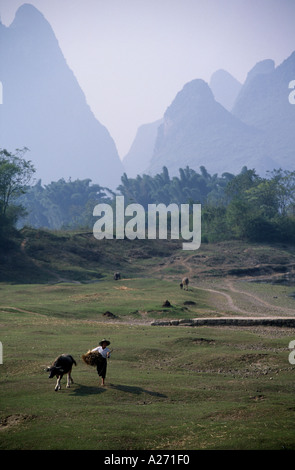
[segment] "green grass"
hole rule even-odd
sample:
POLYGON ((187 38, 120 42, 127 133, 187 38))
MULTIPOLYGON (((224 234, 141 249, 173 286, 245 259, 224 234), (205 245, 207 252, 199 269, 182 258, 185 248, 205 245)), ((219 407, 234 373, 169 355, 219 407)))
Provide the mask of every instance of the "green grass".
MULTIPOLYGON (((63 290, 62 296, 59 289, 43 293, 41 286, 39 296, 37 286, 17 286, 1 285, 1 304, 4 296, 7 305, 14 306, 27 300, 23 307, 39 313, 26 313, 7 308, 0 311, 1 336, 5 360, 0 367, 0 400, 1 406, 0 449, 46 449, 145 450, 238 449, 295 449, 294 367, 288 363, 288 343, 294 336, 292 330, 265 328, 218 328, 160 327, 96 320, 92 314, 87 318, 85 307, 72 311, 74 297, 93 294, 94 285, 66 285, 56 285, 63 290), (100 387, 96 370, 83 363, 80 355, 96 345, 102 337, 109 337, 114 350, 108 365, 107 387, 100 387), (67 390, 63 379, 61 392, 54 392, 55 379, 49 380, 45 368, 59 353, 72 353, 78 365, 72 369, 75 383, 67 390), (40 314, 39 301, 45 305, 40 314), (50 301, 53 309, 50 315, 50 301)), ((147 292, 143 294, 139 281, 134 285, 147 300, 151 295, 151 308, 159 302, 153 297, 157 289, 151 279, 145 286, 147 292)), ((122 305, 134 309, 133 301, 139 303, 141 296, 134 291, 129 291, 129 300, 121 298, 122 305)), ((106 284, 106 292, 112 291, 111 286, 106 284)), ((119 303, 119 299, 115 296, 114 301, 119 303)))
POLYGON ((7 306, 12 305, 17 308, 60 318, 89 318, 101 321, 105 312, 111 312, 119 321, 130 315, 134 318, 188 318, 205 315, 210 310, 209 297, 208 293, 204 291, 191 289, 187 291, 181 291, 177 283, 152 279, 124 279, 118 282, 112 281, 105 281, 92 284, 79 284, 63 283, 46 285, 30 284, 21 285, 5 284, 0 284, 0 306, 7 306), (166 300, 170 301, 171 307, 162 307, 166 300), (184 305, 188 300, 195 303, 191 305, 184 305))
POLYGON ((146 269, 159 264, 181 249, 180 241, 162 240, 99 240, 95 239, 92 232, 80 231, 53 231, 38 229, 25 228, 20 231, 9 252, 0 250, 0 282, 27 283, 40 283, 55 282, 59 280, 91 281, 113 277, 114 270, 123 272, 125 277, 132 277, 145 276, 146 269))
POLYGON ((243 313, 231 309, 225 296, 204 289, 211 289, 230 294, 237 306, 255 314, 277 315, 276 305, 292 309, 294 286, 285 286, 244 282, 243 275, 252 278, 252 270, 259 266, 258 276, 284 272, 295 264, 294 247, 260 245, 231 242, 204 245, 195 253, 184 253, 177 243, 161 241, 96 241, 92 234, 81 232, 52 232, 23 229, 23 247, 0 255, 0 337, 3 347, 3 362, 0 366, 0 449, 87 449, 102 450, 287 449, 295 450, 294 366, 288 362, 289 342, 295 338, 293 329, 266 327, 168 327, 150 326, 151 320, 191 318, 243 313), (98 344, 103 337, 108 337, 114 350, 108 368, 106 387, 100 387, 96 370, 83 363, 81 355, 98 344), (55 379, 49 380, 45 368, 61 353, 72 353, 78 364, 73 370, 74 385, 66 390, 64 378, 61 392, 54 392, 55 379), (180 278, 189 271, 191 282, 189 292, 179 290, 180 278), (113 271, 122 271, 123 279, 117 282, 112 280, 113 271), (229 278, 234 287, 252 296, 230 290, 226 283, 229 278), (228 277, 232 268, 238 273, 236 278, 228 277), (103 314, 108 311, 116 317, 111 319, 103 314), (172 307, 162 307, 167 299, 172 307))

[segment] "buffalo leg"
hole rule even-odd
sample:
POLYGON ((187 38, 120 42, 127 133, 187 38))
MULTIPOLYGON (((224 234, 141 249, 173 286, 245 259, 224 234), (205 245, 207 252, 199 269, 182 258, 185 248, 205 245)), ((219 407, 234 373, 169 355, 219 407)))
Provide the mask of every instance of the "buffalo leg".
POLYGON ((62 376, 57 376, 57 382, 55 387, 55 391, 57 391, 61 389, 60 381, 61 381, 62 376))
POLYGON ((70 384, 74 383, 74 382, 71 376, 71 372, 72 371, 68 372, 67 377, 67 388, 70 388, 70 384))

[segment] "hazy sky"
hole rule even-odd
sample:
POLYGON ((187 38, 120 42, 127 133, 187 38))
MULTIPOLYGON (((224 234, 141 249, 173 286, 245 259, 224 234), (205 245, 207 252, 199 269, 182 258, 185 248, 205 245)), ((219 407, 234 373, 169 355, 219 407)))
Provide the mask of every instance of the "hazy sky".
POLYGON ((33 0, 25 2, 20 0, 0 0, 0 13, 2 22, 8 26, 13 20, 17 8, 26 2, 34 5, 51 24, 67 62, 78 80, 94 113, 100 122, 106 126, 115 141, 121 158, 127 153, 134 138, 137 128, 141 125, 161 118, 175 96, 187 82, 199 77, 208 82, 215 71, 221 68, 225 69, 241 82, 245 80, 248 71, 260 60, 271 58, 278 65, 295 50, 295 0, 33 0))

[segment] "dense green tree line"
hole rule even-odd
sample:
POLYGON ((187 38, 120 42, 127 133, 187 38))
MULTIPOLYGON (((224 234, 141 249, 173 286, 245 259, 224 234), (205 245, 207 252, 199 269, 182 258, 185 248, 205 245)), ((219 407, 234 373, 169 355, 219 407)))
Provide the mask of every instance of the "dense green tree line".
POLYGON ((35 170, 31 162, 26 160, 24 156, 28 149, 25 148, 21 149, 17 149, 14 155, 5 150, 0 150, 0 242, 2 249, 4 249, 11 245, 11 239, 15 234, 15 225, 20 217, 25 214, 25 209, 19 201, 22 194, 24 194, 35 170))
POLYGON ((27 189, 26 193, 19 198, 20 204, 26 207, 27 212, 26 216, 20 219, 18 226, 25 224, 34 227, 40 227, 54 229, 59 229, 63 228, 67 229, 88 228, 92 227, 93 223, 93 209, 95 205, 102 202, 112 204, 113 193, 97 184, 91 184, 91 179, 68 181, 61 179, 59 181, 43 186, 40 180, 33 186, 27 189))
POLYGON ((118 188, 119 192, 125 196, 126 203, 135 202, 143 205, 147 210, 147 205, 151 203, 163 203, 167 205, 171 203, 181 204, 191 201, 198 202, 202 204, 209 202, 213 204, 217 202, 224 194, 224 190, 227 185, 235 176, 229 173, 224 173, 220 178, 216 173, 212 176, 208 173, 204 166, 200 166, 200 174, 188 167, 179 169, 179 177, 174 177, 170 178, 168 170, 165 166, 160 174, 153 176, 144 174, 143 176, 138 175, 136 178, 128 178, 125 173, 121 179, 121 184, 118 188))
POLYGON ((233 178, 225 188, 223 201, 217 205, 206 204, 203 211, 202 233, 210 241, 235 238, 261 242, 268 241, 295 242, 295 172, 276 170, 270 173, 266 179, 257 175, 255 171, 244 168, 241 173, 233 178))
MULTIPOLYGON (((179 170, 179 176, 170 177, 168 170, 164 167, 161 173, 154 176, 144 175, 133 178, 123 175, 116 193, 125 196, 125 205, 135 202, 147 209, 148 204, 155 203, 171 204, 202 203, 202 242, 210 242, 231 239, 242 239, 252 241, 274 241, 295 242, 295 171, 274 170, 265 177, 261 177, 252 169, 243 168, 239 175, 228 173, 210 175, 203 166, 199 173, 188 167, 179 170)), ((26 149, 13 155, 5 151, 0 151, 0 238, 10 227, 26 225, 54 229, 67 228, 71 229, 82 228, 92 229, 94 223, 93 209, 96 204, 101 203, 113 204, 115 193, 97 184, 92 184, 90 179, 70 181, 60 180, 43 186, 40 180, 35 185, 28 185, 35 169, 23 157, 26 149)))
POLYGON ((163 172, 153 177, 145 175, 131 179, 125 174, 122 178, 122 183, 118 188, 128 201, 138 202, 146 207, 148 203, 162 203, 168 204, 174 202, 178 204, 191 202, 202 203, 202 241, 217 241, 229 239, 243 239, 251 241, 274 241, 295 242, 295 171, 274 170, 264 178, 256 174, 255 170, 243 168, 240 174, 236 175, 229 173, 210 175, 204 167, 200 167, 200 173, 187 167, 179 170, 179 177, 170 178, 167 168, 163 168, 163 172))

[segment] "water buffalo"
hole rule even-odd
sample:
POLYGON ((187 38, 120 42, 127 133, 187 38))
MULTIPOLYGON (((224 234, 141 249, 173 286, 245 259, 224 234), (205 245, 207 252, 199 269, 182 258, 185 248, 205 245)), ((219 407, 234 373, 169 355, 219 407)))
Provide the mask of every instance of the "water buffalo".
POLYGON ((180 282, 180 287, 181 289, 185 289, 185 286, 187 291, 188 289, 189 280, 186 276, 184 279, 183 277, 181 284, 180 282))
POLYGON ((53 378, 55 375, 57 378, 57 382, 55 387, 55 391, 57 391, 61 389, 61 387, 60 383, 63 376, 63 375, 67 374, 67 388, 71 387, 70 386, 70 383, 73 383, 73 378, 72 380, 71 374, 73 363, 76 367, 76 362, 72 356, 63 354, 56 358, 56 359, 51 366, 46 369, 46 370, 51 373, 49 374, 49 378, 53 378))

